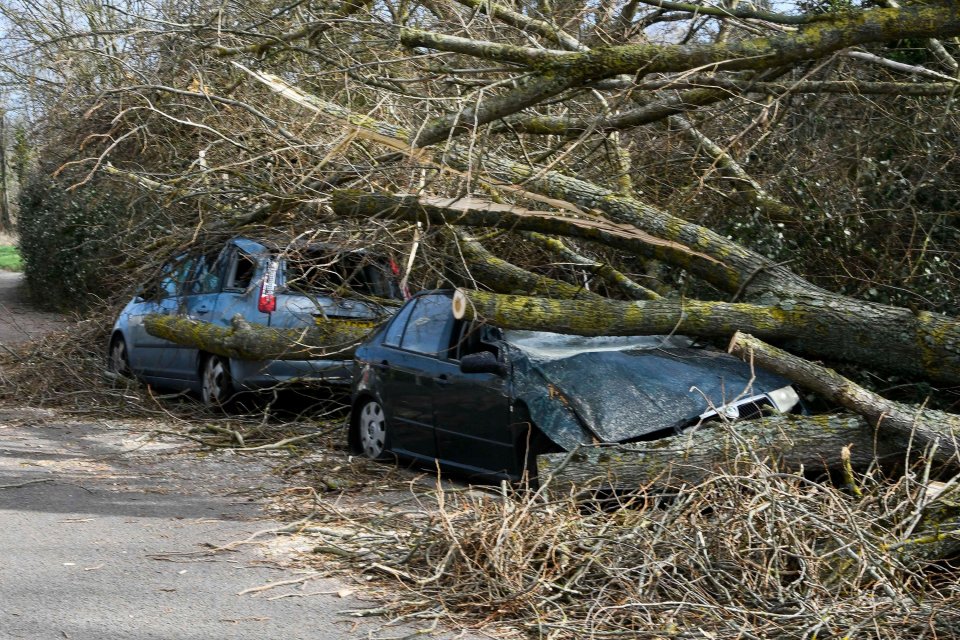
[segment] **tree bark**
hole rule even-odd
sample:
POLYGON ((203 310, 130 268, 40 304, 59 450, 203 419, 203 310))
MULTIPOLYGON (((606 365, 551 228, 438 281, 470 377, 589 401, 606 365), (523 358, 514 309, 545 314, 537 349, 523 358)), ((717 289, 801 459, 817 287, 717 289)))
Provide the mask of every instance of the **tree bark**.
POLYGON ((282 329, 248 323, 238 316, 234 318, 230 327, 192 320, 183 317, 152 314, 145 317, 144 325, 150 335, 208 352, 230 358, 255 361, 270 360, 351 359, 356 345, 379 324, 371 321, 338 319, 318 320, 315 326, 297 329, 282 329))
POLYGON ((644 489, 655 485, 658 489, 676 489, 698 483, 715 473, 746 473, 758 463, 769 464, 784 472, 794 472, 802 468, 817 473, 840 468, 842 448, 850 447, 852 465, 866 467, 878 460, 892 462, 902 461, 908 441, 899 435, 877 432, 859 417, 834 415, 808 416, 783 415, 729 424, 707 424, 690 433, 654 441, 620 445, 583 447, 571 452, 538 455, 538 473, 542 483, 548 482, 549 491, 560 494, 612 486, 623 489, 644 489))
POLYGON ((731 70, 761 70, 818 58, 842 49, 860 44, 893 41, 906 38, 946 37, 960 34, 960 13, 950 1, 898 8, 823 14, 796 30, 769 36, 711 44, 683 45, 631 44, 577 52, 563 52, 521 47, 508 47, 492 43, 470 44, 461 39, 413 29, 401 30, 401 42, 407 47, 429 47, 437 50, 466 53, 477 57, 519 64, 536 71, 534 75, 517 82, 514 90, 453 114, 424 123, 416 138, 416 146, 429 146, 526 109, 570 89, 622 74, 680 72, 696 68, 731 70))
MULTIPOLYGON (((472 278, 496 291, 505 293, 526 292, 557 299, 603 300, 603 298, 583 287, 530 272, 492 254, 477 241, 462 233, 457 233, 459 250, 472 278)), ((458 256, 450 256, 455 260, 458 256)))
POLYGON ((960 323, 948 317, 925 312, 915 314, 911 311, 831 296, 809 295, 776 302, 768 306, 680 299, 667 299, 627 302, 608 300, 588 302, 502 295, 459 289, 455 298, 455 309, 460 309, 463 317, 482 319, 504 328, 540 330, 583 335, 630 335, 678 333, 725 338, 739 331, 748 331, 762 338, 780 342, 791 350, 815 357, 855 362, 881 370, 924 377, 952 384, 960 382, 960 323))
POLYGON ((730 344, 729 351, 760 367, 787 377, 799 385, 816 392, 828 400, 864 417, 873 426, 884 433, 895 433, 900 440, 908 442, 913 449, 938 452, 938 457, 951 457, 955 463, 960 462, 960 416, 940 411, 911 406, 889 400, 860 386, 832 370, 802 359, 763 342, 752 336, 736 332, 730 344))

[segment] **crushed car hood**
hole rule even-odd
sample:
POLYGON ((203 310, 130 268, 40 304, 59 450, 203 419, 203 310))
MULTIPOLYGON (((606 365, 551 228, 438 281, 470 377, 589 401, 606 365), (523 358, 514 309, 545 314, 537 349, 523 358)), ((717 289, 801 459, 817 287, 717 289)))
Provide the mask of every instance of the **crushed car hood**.
POLYGON ((548 395, 572 409, 597 439, 606 442, 621 442, 640 438, 664 429, 681 426, 707 412, 739 399, 762 394, 787 385, 788 381, 773 374, 758 370, 752 373, 750 366, 723 352, 691 347, 689 339, 660 337, 606 338, 571 337, 558 342, 554 335, 515 331, 508 342, 515 348, 514 357, 527 361, 514 370, 523 372, 516 381, 519 387, 536 384, 542 389, 545 380, 548 395))

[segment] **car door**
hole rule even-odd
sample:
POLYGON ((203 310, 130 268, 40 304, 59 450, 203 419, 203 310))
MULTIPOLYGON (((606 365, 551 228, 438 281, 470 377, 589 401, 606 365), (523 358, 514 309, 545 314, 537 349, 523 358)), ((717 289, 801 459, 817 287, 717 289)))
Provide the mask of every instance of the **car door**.
MULTIPOLYGON (((186 319, 207 322, 215 321, 213 314, 221 286, 220 266, 217 260, 217 251, 209 254, 197 256, 176 300, 177 304, 174 311, 177 316, 186 319)), ((168 342, 169 347, 165 351, 172 353, 171 357, 164 358, 163 366, 158 370, 156 375, 175 380, 195 381, 199 379, 199 351, 196 347, 168 342)))
POLYGON ((269 256, 262 253, 256 254, 231 242, 218 259, 215 270, 221 277, 221 286, 216 296, 214 310, 208 321, 223 326, 231 326, 233 317, 238 314, 250 323, 266 325, 271 324, 271 313, 258 310, 258 299, 267 261, 269 256))
POLYGON ((455 328, 456 338, 448 353, 450 357, 439 364, 436 381, 437 391, 434 397, 434 415, 438 454, 441 460, 469 470, 499 473, 515 473, 519 471, 510 424, 509 401, 506 377, 491 373, 462 373, 459 367, 459 358, 467 354, 482 351, 497 352, 493 342, 485 340, 485 327, 476 323, 458 322, 455 328))
POLYGON ((436 380, 441 373, 441 357, 445 357, 449 343, 452 318, 450 298, 444 295, 426 295, 415 299, 402 327, 393 324, 385 338, 380 361, 372 363, 379 371, 381 382, 381 395, 391 426, 391 447, 396 453, 424 459, 435 459, 437 454, 434 426, 434 397, 437 391, 436 380))
POLYGON ((196 256, 183 255, 164 265, 157 279, 152 283, 146 286, 137 303, 131 306, 128 311, 129 342, 128 346, 131 365, 138 374, 150 378, 168 378, 171 372, 182 368, 182 364, 178 362, 184 355, 181 346, 148 333, 144 324, 145 317, 152 314, 165 315, 176 315, 181 305, 184 288, 196 264, 196 256))
POLYGON ((155 288, 156 296, 148 294, 148 299, 131 312, 130 321, 132 339, 131 352, 131 363, 147 378, 159 383, 168 382, 174 387, 179 387, 178 381, 194 381, 199 378, 198 363, 199 351, 194 347, 176 343, 150 335, 144 325, 144 318, 150 314, 171 315, 194 320, 211 321, 220 287, 220 276, 215 264, 216 253, 209 255, 182 256, 164 268, 158 284, 155 288))

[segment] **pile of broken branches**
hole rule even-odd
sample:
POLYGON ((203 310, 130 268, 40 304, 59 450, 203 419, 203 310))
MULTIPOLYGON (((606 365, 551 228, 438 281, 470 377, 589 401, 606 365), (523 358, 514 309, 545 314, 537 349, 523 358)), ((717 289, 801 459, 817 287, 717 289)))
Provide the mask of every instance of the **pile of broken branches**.
POLYGON ((957 483, 931 483, 926 465, 891 482, 875 469, 840 488, 782 471, 772 465, 754 465, 746 475, 718 474, 676 493, 636 495, 616 509, 566 498, 548 500, 538 491, 510 497, 471 490, 438 490, 386 508, 349 510, 319 501, 309 531, 326 563, 331 556, 392 582, 402 594, 383 610, 399 618, 449 618, 479 626, 500 625, 520 630, 525 638, 707 637, 711 638, 824 637, 956 637, 960 622, 960 571, 946 559, 930 563, 923 548, 944 542, 922 532, 930 513, 958 512, 957 483))

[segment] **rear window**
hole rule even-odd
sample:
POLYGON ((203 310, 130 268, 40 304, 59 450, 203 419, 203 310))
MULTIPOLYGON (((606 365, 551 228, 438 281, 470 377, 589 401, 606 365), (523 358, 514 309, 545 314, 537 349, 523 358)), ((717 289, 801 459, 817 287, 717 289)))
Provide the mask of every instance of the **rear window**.
POLYGON ((305 250, 285 257, 285 285, 289 291, 311 294, 353 294, 393 299, 400 299, 400 293, 390 261, 361 251, 305 250))

